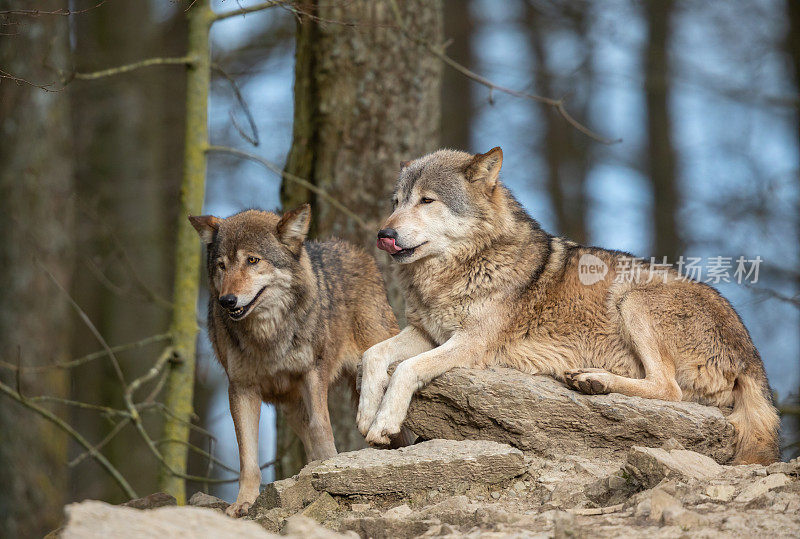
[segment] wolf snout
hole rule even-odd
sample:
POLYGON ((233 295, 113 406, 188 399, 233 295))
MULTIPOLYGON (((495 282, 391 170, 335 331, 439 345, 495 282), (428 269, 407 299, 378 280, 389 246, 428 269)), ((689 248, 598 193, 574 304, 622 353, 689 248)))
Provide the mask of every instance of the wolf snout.
POLYGON ((227 295, 220 296, 218 300, 221 306, 226 309, 232 309, 238 304, 238 299, 235 295, 231 294, 225 294, 227 295))
POLYGON ((378 234, 377 247, 392 254, 399 252, 401 249, 396 245, 397 235, 397 231, 392 228, 386 228, 379 231, 378 234))

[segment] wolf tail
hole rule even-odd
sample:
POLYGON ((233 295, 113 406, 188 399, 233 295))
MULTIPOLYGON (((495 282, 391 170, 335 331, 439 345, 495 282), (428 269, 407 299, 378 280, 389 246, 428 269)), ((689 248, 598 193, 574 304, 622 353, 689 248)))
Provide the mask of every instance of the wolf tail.
POLYGON ((778 436, 779 422, 777 411, 772 404, 770 392, 765 373, 759 369, 760 372, 746 372, 739 375, 735 381, 733 390, 734 402, 733 411, 727 419, 735 426, 737 435, 736 448, 734 459, 734 464, 769 464, 779 459, 779 440, 778 436))

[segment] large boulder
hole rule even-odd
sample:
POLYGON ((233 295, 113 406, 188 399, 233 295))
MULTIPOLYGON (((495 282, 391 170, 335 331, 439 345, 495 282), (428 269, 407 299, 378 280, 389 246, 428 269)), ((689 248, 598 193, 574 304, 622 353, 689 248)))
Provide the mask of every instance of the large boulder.
POLYGON ((549 376, 528 375, 516 370, 500 368, 482 370, 457 368, 440 376, 416 394, 412 402, 405 424, 424 439, 445 438, 455 440, 471 439, 492 440, 508 444, 523 450, 544 454, 580 454, 589 452, 600 455, 623 457, 632 446, 659 447, 671 438, 687 449, 709 456, 719 463, 727 463, 734 454, 734 428, 717 408, 689 402, 670 402, 612 394, 592 396, 577 393, 549 376))
POLYGON ((192 537, 239 538, 266 539, 277 536, 266 531, 256 523, 243 520, 234 520, 214 510, 186 506, 182 507, 168 506, 143 511, 127 507, 116 506, 97 501, 86 501, 66 506, 67 522, 61 534, 62 539, 103 539, 111 537, 123 537, 131 539, 159 537, 163 539, 192 537))
POLYGON ((458 441, 448 440, 432 440, 396 450, 365 449, 341 454, 321 462, 310 464, 300 475, 310 472, 312 485, 315 489, 337 495, 407 493, 430 488, 447 489, 463 483, 495 484, 523 474, 527 469, 522 452, 507 445, 489 441, 471 440, 458 441))

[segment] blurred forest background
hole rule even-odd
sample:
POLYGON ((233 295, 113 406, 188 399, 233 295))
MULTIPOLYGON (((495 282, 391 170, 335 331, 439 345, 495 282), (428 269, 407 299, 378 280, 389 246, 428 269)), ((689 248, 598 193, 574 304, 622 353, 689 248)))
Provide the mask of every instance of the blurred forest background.
MULTIPOLYGON (((211 144, 250 153, 274 167, 228 151, 208 151, 204 212, 224 216, 248 207, 275 209, 309 200, 314 206, 314 235, 336 235, 367 245, 391 275, 385 255, 374 249, 374 232, 390 207, 389 198, 399 162, 443 146, 479 152, 501 145, 505 155, 502 178, 545 229, 587 243, 675 261, 678 256, 763 258, 757 283, 717 285, 739 311, 761 353, 782 410, 785 457, 797 454, 800 363, 800 4, 795 0, 704 1, 698 0, 412 0, 306 0, 221 19, 212 26, 208 125, 211 144), (327 198, 280 177, 282 170, 308 180, 359 214, 362 224, 335 208, 327 198), (570 124, 554 105, 504 92, 502 87, 563 100, 567 111, 595 137, 570 124), (486 78, 482 83, 464 74, 465 69, 486 78), (444 66, 442 54, 458 64, 444 66)), ((0 351, 0 382, 10 391, 50 411, 83 435, 140 495, 158 490, 159 463, 133 424, 112 410, 125 408, 123 385, 98 335, 114 349, 127 382, 148 373, 169 339, 178 226, 188 226, 179 210, 187 114, 186 65, 156 65, 92 79, 78 75, 152 58, 180 58, 186 55, 191 11, 203 8, 205 1, 132 0, 0 1, 0 351), (73 368, 46 368, 73 358, 84 358, 73 368)), ((59 525, 63 503, 90 497, 118 503, 127 497, 94 455, 7 393, 0 396, 0 537, 39 535, 59 525)), ((236 473, 238 459, 224 377, 205 336, 205 277, 198 274, 200 287, 192 443, 188 473, 231 483, 189 481, 187 492, 204 489, 229 500, 236 496, 236 473), (220 462, 210 462, 202 453, 212 451, 220 462)), ((278 467, 265 466, 264 482, 296 470, 298 446, 270 406, 263 406, 260 442, 263 463, 279 457, 278 467)), ((363 443, 347 429, 348 411, 336 400, 337 442, 340 451, 363 443)), ((214 12, 224 13, 264 4, 256 0, 213 0, 214 12)), ((143 414, 143 426, 158 444, 163 413, 143 414)), ((160 400, 152 380, 142 392, 160 400)))

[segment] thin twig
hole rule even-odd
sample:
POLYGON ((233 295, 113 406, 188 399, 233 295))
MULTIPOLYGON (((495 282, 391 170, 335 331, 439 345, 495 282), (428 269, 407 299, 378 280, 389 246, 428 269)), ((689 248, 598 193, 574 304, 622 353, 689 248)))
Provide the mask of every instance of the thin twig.
POLYGON ((83 409, 98 411, 111 416, 119 416, 128 417, 129 413, 126 411, 102 405, 73 400, 47 395, 41 395, 43 396, 29 397, 25 398, 30 402, 50 402, 83 409))
POLYGON ((81 319, 101 345, 110 359, 115 372, 121 384, 125 387, 126 383, 122 372, 120 364, 116 356, 102 335, 85 312, 77 303, 68 292, 53 275, 42 263, 37 261, 42 270, 46 273, 59 290, 64 294, 81 319))
MULTIPOLYGON (((208 452, 188 442, 180 440, 173 440, 169 439, 167 440, 160 440, 156 442, 158 445, 166 443, 178 443, 186 446, 191 451, 199 454, 220 467, 229 472, 239 475, 240 471, 227 465, 216 457, 208 452)), ((260 467, 261 471, 277 463, 277 458, 263 463, 260 467)), ((239 478, 230 480, 235 481, 239 478)))
POLYGON ((87 450, 96 461, 106 470, 122 489, 128 497, 132 499, 139 497, 130 485, 116 468, 79 433, 67 423, 50 411, 31 402, 8 386, 0 382, 0 391, 4 393, 21 404, 54 424, 68 434, 87 450))
POLYGON ((244 99, 234 78, 226 72, 217 64, 212 64, 212 69, 219 73, 223 78, 227 80, 231 87, 235 97, 243 112, 249 124, 252 136, 244 132, 238 124, 232 111, 230 112, 230 116, 232 123, 241 136, 252 145, 257 147, 259 144, 259 135, 255 121, 249 107, 244 99))
POLYGON ((47 92, 54 92, 52 93, 60 92, 64 88, 55 88, 56 82, 49 83, 45 85, 35 83, 26 79, 21 78, 14 75, 1 69, 0 70, 0 79, 7 79, 18 84, 23 84, 28 85, 32 87, 40 89, 47 92))
POLYGON ((266 9, 291 3, 286 0, 272 0, 270 1, 266 1, 255 5, 221 13, 215 13, 210 22, 215 22, 237 16, 257 12, 266 9))
POLYGON ((520 98, 526 98, 552 107, 571 125, 582 133, 597 141, 607 145, 621 142, 621 139, 611 139, 601 136, 579 122, 569 114, 564 105, 564 99, 556 99, 514 90, 500 85, 474 72, 446 55, 440 48, 429 43, 411 32, 403 22, 401 13, 396 0, 390 0, 390 5, 397 23, 404 35, 411 40, 422 46, 443 62, 466 77, 489 88, 491 94, 495 90, 520 98))
POLYGON ((337 209, 355 221, 359 226, 365 230, 372 231, 374 227, 371 227, 355 213, 349 209, 326 191, 313 184, 307 180, 285 171, 275 164, 257 155, 230 147, 213 145, 206 148, 206 152, 226 153, 248 159, 259 163, 268 169, 285 179, 298 184, 315 193, 326 200, 337 209))
POLYGON ((105 4, 107 0, 100 0, 98 3, 91 7, 78 10, 72 10, 63 8, 51 11, 45 11, 37 9, 20 9, 4 10, 0 11, 0 15, 15 15, 36 17, 44 15, 54 15, 65 16, 82 14, 97 8, 105 4))
MULTIPOLYGON (((113 439, 132 419, 129 414, 127 417, 117 423, 107 435, 99 442, 94 447, 98 452, 113 439)), ((140 410, 153 403, 154 399, 158 396, 163 388, 166 376, 162 375, 161 379, 151 391, 143 402, 136 407, 140 410)), ((90 456, 90 452, 86 451, 68 463, 69 468, 76 466, 86 458, 90 456)))
MULTIPOLYGON (((10 363, 0 360, 0 367, 10 370, 26 372, 42 372, 53 368, 66 369, 72 368, 106 356, 107 352, 103 350, 95 352, 86 355, 69 361, 39 366, 23 366, 19 367, 10 363)), ((172 337, 170 333, 164 333, 145 338, 137 341, 113 347, 110 348, 114 353, 118 353, 140 348, 151 344, 168 340, 172 337)))
POLYGON ((185 65, 187 66, 195 64, 197 60, 193 57, 185 56, 183 57, 152 58, 129 64, 98 71, 86 73, 76 72, 68 74, 64 82, 66 83, 73 78, 81 80, 92 80, 124 73, 132 71, 141 68, 159 65, 185 65))
POLYGON ((131 420, 129 415, 117 422, 109 433, 99 442, 76 457, 72 460, 68 462, 68 467, 71 468, 75 467, 88 457, 93 455, 92 451, 99 452, 114 438, 118 435, 121 431, 131 420))
POLYGON ((756 286, 752 284, 747 284, 746 286, 754 291, 788 304, 793 305, 796 307, 800 307, 800 294, 796 294, 792 296, 785 295, 770 288, 756 286))

